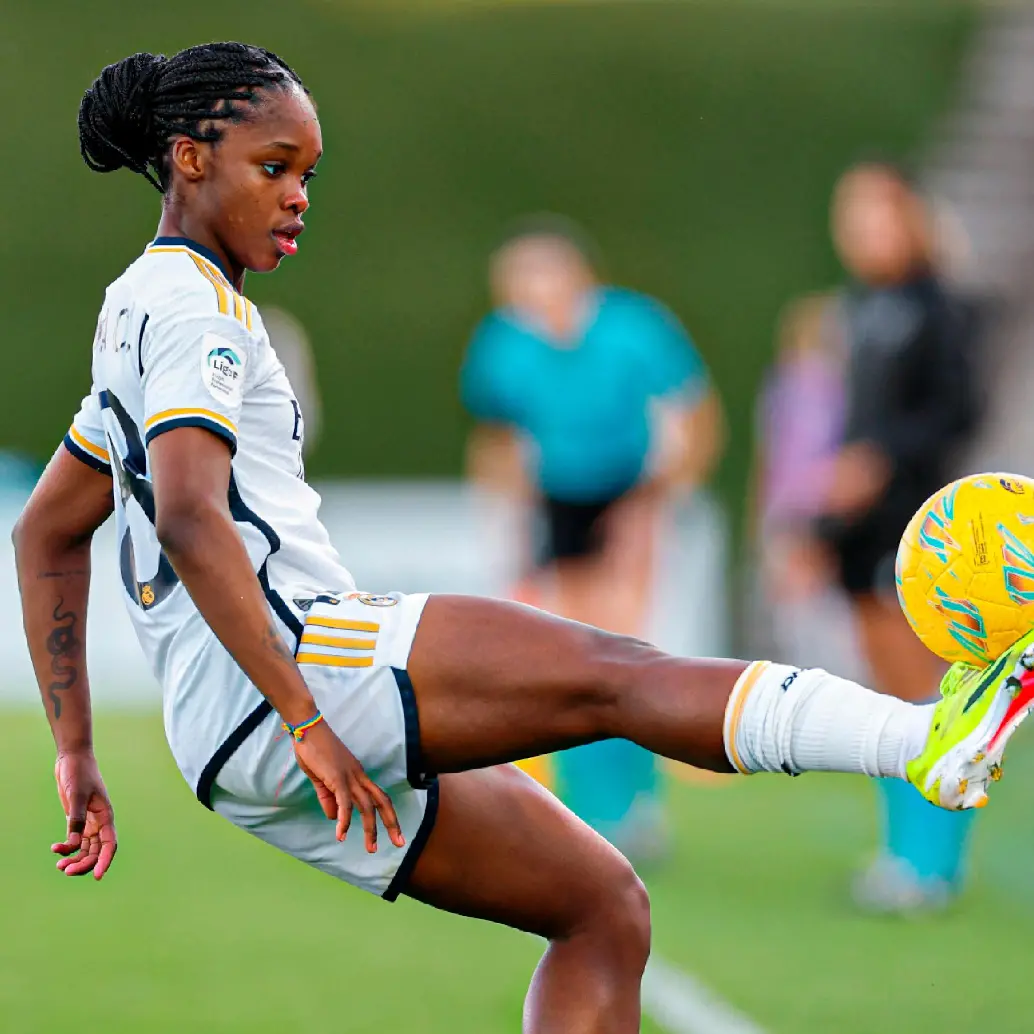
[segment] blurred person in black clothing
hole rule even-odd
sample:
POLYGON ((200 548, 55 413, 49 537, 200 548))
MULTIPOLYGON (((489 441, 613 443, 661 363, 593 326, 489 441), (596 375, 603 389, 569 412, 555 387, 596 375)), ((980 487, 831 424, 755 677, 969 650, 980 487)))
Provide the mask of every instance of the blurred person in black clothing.
MULTIPOLYGON (((851 599, 863 651, 879 691, 918 703, 934 698, 944 666, 912 633, 898 604, 894 584, 894 559, 900 537, 911 516, 931 494, 950 480, 950 458, 975 424, 976 394, 971 373, 972 322, 967 304, 949 292, 937 276, 929 218, 923 201, 902 170, 883 162, 867 162, 850 168, 837 184, 832 205, 832 233, 840 258, 853 279, 842 293, 840 313, 848 349, 847 410, 843 443, 833 461, 818 530, 830 551, 836 573, 851 599)), ((943 905, 959 886, 969 815, 935 812, 909 787, 894 788, 882 780, 885 840, 880 857, 855 885, 858 902, 875 910, 899 911, 943 905)))

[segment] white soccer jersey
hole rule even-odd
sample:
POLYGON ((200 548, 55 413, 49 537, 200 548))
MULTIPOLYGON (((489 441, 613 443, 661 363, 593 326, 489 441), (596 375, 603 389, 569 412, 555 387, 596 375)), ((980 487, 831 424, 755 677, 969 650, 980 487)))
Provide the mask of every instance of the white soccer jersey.
POLYGON ((287 642, 294 648, 306 608, 320 593, 353 591, 355 586, 318 519, 319 495, 305 483, 302 459, 302 414, 253 304, 235 292, 210 251, 184 238, 159 238, 108 288, 93 345, 92 386, 64 442, 76 457, 113 477, 119 567, 129 609, 138 637, 162 687, 166 732, 179 768, 204 800, 223 760, 272 710, 212 633, 161 551, 154 529, 155 513, 146 446, 157 436, 178 427, 200 426, 228 440, 234 452, 228 502, 256 572, 287 642))

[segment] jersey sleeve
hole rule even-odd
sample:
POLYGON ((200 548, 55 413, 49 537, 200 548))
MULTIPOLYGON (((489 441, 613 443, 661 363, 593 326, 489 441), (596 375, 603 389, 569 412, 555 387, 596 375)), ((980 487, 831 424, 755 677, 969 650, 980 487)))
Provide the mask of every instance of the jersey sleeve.
POLYGON ((675 315, 661 304, 649 299, 642 299, 640 318, 641 330, 639 338, 643 347, 648 368, 648 382, 653 394, 658 397, 676 397, 686 405, 692 405, 704 395, 709 382, 707 369, 690 335, 675 315))
POLYGON ((511 378, 507 360, 507 329, 496 317, 489 317, 477 330, 472 339, 462 366, 460 380, 461 398, 466 409, 477 419, 488 422, 507 423, 514 421, 514 408, 510 393, 511 378))
POLYGON ((212 314, 188 315, 155 327, 141 354, 145 444, 167 431, 183 427, 202 427, 222 438, 236 451, 239 419, 254 352, 253 338, 239 321, 228 315, 212 314))
POLYGON ((104 474, 111 475, 111 466, 106 435, 101 418, 100 402, 96 393, 91 393, 84 398, 76 415, 64 439, 64 445, 71 454, 87 465, 104 474))

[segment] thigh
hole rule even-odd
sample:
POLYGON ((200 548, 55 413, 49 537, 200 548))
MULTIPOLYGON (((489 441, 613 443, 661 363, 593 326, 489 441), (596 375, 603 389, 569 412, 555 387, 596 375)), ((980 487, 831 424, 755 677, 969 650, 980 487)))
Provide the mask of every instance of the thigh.
POLYGON ((432 594, 424 609, 406 666, 416 699, 424 769, 437 773, 489 767, 603 737, 595 734, 605 693, 596 671, 596 657, 621 640, 590 626, 509 601, 432 594))
POLYGON ((731 688, 746 666, 740 661, 674 658, 634 638, 616 635, 507 601, 435 594, 427 600, 406 665, 416 699, 424 771, 453 772, 510 762, 616 736, 630 739, 651 750, 702 767, 729 771, 723 737, 723 720, 731 688))
POLYGON ((423 902, 454 913, 492 921, 552 939, 568 935, 605 899, 624 900, 629 892, 641 893, 634 871, 622 855, 563 806, 553 795, 512 765, 442 776, 438 814, 431 834, 402 892, 423 902))

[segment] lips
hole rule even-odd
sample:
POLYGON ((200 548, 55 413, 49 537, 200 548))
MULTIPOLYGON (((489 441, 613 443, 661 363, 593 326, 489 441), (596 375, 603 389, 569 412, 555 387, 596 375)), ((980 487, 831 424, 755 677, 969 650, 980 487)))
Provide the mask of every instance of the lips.
POLYGON ((297 237, 304 231, 304 225, 298 221, 271 231, 271 235, 282 254, 288 256, 296 254, 298 249, 297 237))

